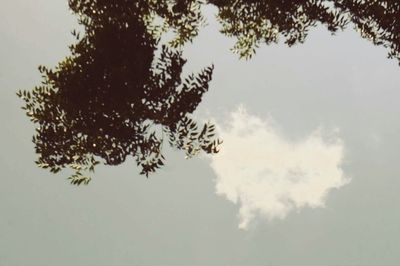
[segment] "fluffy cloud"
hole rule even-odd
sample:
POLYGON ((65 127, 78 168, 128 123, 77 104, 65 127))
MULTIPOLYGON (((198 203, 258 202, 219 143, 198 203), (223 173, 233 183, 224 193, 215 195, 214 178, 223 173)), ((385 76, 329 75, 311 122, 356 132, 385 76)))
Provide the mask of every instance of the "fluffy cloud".
POLYGON ((330 138, 322 137, 322 130, 318 128, 308 136, 300 141, 291 141, 281 135, 272 120, 264 120, 249 114, 243 107, 239 107, 236 111, 232 113, 228 125, 219 128, 220 134, 224 141, 219 154, 212 156, 211 165, 217 176, 216 183, 216 194, 226 197, 230 201, 240 206, 239 215, 240 221, 239 228, 246 229, 251 221, 257 217, 269 220, 285 218, 289 212, 306 207, 323 207, 328 193, 332 189, 341 187, 349 182, 340 167, 343 159, 343 145, 341 140, 331 134, 330 138))

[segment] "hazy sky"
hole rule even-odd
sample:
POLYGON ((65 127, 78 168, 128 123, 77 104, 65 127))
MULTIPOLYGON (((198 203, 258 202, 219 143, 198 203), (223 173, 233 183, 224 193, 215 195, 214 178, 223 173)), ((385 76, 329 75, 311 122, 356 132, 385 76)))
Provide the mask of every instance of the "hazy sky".
POLYGON ((397 61, 386 59, 387 51, 362 39, 351 28, 332 37, 323 27, 312 30, 305 44, 289 48, 282 44, 261 47, 251 61, 241 61, 228 50, 234 42, 218 33, 219 26, 210 18, 208 26, 184 53, 188 60, 186 72, 196 71, 214 62, 215 70, 210 89, 195 114, 199 120, 210 119, 216 122, 223 142, 221 154, 186 160, 181 152, 169 151, 166 167, 148 179, 137 174, 138 170, 131 159, 119 167, 99 167, 89 186, 76 187, 68 184, 66 172, 54 175, 36 167, 34 161, 36 157, 31 140, 34 128, 20 108, 23 102, 14 95, 18 89, 30 89, 41 80, 36 67, 41 64, 52 66, 69 53, 67 47, 73 40, 70 32, 75 26, 75 19, 68 10, 66 0, 42 0, 32 1, 3 1, 0 11, 0 109, 1 129, 0 179, 0 266, 35 265, 45 266, 174 265, 201 265, 336 266, 397 265, 400 260, 400 213, 398 205, 400 201, 400 124, 399 120, 400 70, 397 61))

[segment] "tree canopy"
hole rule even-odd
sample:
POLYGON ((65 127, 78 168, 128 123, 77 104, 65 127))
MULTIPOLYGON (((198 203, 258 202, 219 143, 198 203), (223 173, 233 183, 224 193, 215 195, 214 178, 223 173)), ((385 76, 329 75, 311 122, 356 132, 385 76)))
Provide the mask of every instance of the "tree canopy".
POLYGON ((351 24, 364 37, 389 49, 389 57, 400 60, 400 2, 393 0, 380 1, 344 0, 302 0, 298 1, 278 0, 168 0, 120 0, 116 1, 98 0, 69 0, 69 7, 78 18, 79 24, 83 26, 83 34, 72 31, 77 41, 69 47, 71 54, 61 61, 52 69, 42 66, 38 67, 43 77, 42 84, 31 90, 19 91, 18 95, 25 100, 24 109, 32 121, 38 125, 33 140, 39 158, 36 163, 43 168, 48 168, 55 173, 69 166, 76 171, 70 178, 73 184, 88 183, 90 179, 84 171, 93 171, 96 164, 117 165, 123 163, 128 156, 132 156, 140 168, 140 174, 149 175, 164 164, 163 145, 166 141, 173 147, 184 151, 189 158, 201 151, 208 153, 216 153, 221 142, 215 135, 215 126, 210 123, 199 124, 191 115, 198 106, 212 79, 213 65, 205 67, 197 73, 182 78, 182 70, 186 61, 182 56, 182 46, 196 37, 205 21, 201 8, 205 5, 214 5, 217 9, 217 18, 221 25, 221 33, 238 39, 232 50, 248 60, 255 53, 260 44, 278 42, 280 36, 289 46, 305 41, 310 28, 321 24, 333 33, 351 24), (160 45, 160 38, 165 31, 175 32, 175 38, 166 45, 160 45))
POLYGON ((238 39, 233 50, 241 56, 247 58, 254 54, 256 48, 263 43, 278 42, 280 36, 285 39, 285 43, 291 46, 297 43, 304 43, 310 28, 319 25, 323 25, 332 33, 351 25, 360 33, 361 37, 368 39, 377 45, 381 45, 389 49, 389 57, 400 60, 400 2, 396 0, 303 0, 297 1, 281 0, 211 0, 218 8, 218 19, 222 26, 221 32, 238 39))

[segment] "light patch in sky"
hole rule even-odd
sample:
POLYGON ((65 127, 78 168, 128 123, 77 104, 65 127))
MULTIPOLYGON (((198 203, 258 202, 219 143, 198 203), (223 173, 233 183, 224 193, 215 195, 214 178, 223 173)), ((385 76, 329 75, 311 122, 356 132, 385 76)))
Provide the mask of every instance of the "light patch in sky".
POLYGON ((323 134, 321 127, 315 130, 304 139, 296 141, 290 140, 280 133, 277 126, 271 118, 264 120, 247 112, 244 107, 239 107, 236 111, 232 112, 226 126, 219 126, 219 132, 224 142, 219 153, 211 157, 211 165, 217 176, 216 183, 216 194, 226 197, 230 201, 240 206, 239 215, 240 223, 238 228, 247 229, 251 221, 258 217, 266 220, 283 219, 292 211, 307 207, 323 207, 328 193, 331 189, 338 188, 348 183, 349 179, 345 177, 341 166, 344 150, 343 142, 337 136, 337 132, 333 131, 328 134, 323 134))

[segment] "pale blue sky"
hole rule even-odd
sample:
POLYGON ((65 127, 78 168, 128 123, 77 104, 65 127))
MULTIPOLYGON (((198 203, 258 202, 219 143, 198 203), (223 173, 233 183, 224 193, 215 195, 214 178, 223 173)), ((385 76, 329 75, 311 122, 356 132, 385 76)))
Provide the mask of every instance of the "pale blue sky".
POLYGON ((43 0, 31 1, 16 0, 2 2, 0 13, 1 46, 0 55, 0 118, 2 122, 0 162, 0 266, 35 265, 107 266, 112 265, 207 265, 336 266, 397 265, 400 260, 400 213, 398 207, 400 200, 400 140, 399 106, 400 88, 400 69, 396 61, 386 59, 387 50, 374 46, 350 29, 333 37, 323 28, 313 29, 305 44, 289 48, 283 45, 262 46, 251 61, 241 61, 228 50, 234 42, 218 34, 218 25, 212 22, 185 52, 188 62, 188 71, 195 71, 211 63, 215 64, 214 79, 197 112, 198 117, 206 119, 211 117, 222 123, 242 103, 250 114, 263 120, 271 116, 278 126, 280 134, 289 142, 301 141, 317 128, 339 129, 338 135, 343 142, 344 157, 340 167, 351 182, 337 189, 330 190, 321 208, 302 208, 291 212, 283 219, 268 220, 257 216, 246 230, 238 229, 240 204, 234 204, 223 196, 216 194, 216 175, 207 158, 184 159, 183 153, 169 152, 166 168, 148 179, 139 175, 134 163, 129 161, 119 167, 99 167, 89 186, 75 187, 68 184, 65 173, 54 175, 34 166, 35 155, 31 141, 33 126, 20 108, 22 103, 15 95, 16 90, 31 88, 41 80, 36 67, 40 64, 51 66, 68 54, 67 45, 74 40, 69 33, 75 25, 75 19, 68 11, 65 0, 43 0))

